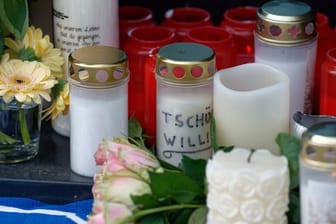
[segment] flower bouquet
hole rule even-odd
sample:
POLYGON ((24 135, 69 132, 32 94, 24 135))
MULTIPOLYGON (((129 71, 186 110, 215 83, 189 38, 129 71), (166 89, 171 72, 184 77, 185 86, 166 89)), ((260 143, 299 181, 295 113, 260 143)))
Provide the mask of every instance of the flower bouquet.
POLYGON ((17 162, 29 159, 37 155, 39 142, 41 117, 41 112, 44 102, 50 102, 54 96, 55 100, 51 106, 45 113, 44 118, 50 117, 54 118, 61 109, 63 112, 67 101, 60 103, 60 99, 64 98, 61 92, 66 89, 67 83, 64 79, 63 66, 64 60, 60 50, 53 46, 48 35, 43 36, 42 30, 33 26, 29 26, 28 15, 28 6, 26 0, 0 1, 0 25, 1 29, 0 44, 0 55, 1 59, 0 70, 0 115, 1 119, 0 126, 0 162, 17 162))
MULTIPOLYGON (((92 212, 88 218, 88 224, 109 224, 138 223, 163 224, 176 223, 203 224, 207 223, 208 206, 207 195, 208 188, 206 171, 208 161, 200 159, 196 160, 184 156, 180 166, 176 167, 159 160, 154 155, 153 150, 146 148, 141 126, 135 119, 131 118, 129 124, 129 137, 102 141, 97 150, 95 156, 96 163, 101 165, 101 171, 94 176, 94 185, 92 189, 94 200, 92 212)), ((281 132, 276 139, 283 155, 287 158, 290 178, 289 206, 286 205, 286 219, 290 224, 300 223, 300 216, 298 190, 298 155, 300 148, 300 141, 294 137, 281 132)), ((216 145, 215 122, 213 118, 211 134, 215 152, 223 151, 227 153, 235 149, 232 147, 220 147, 216 145)))

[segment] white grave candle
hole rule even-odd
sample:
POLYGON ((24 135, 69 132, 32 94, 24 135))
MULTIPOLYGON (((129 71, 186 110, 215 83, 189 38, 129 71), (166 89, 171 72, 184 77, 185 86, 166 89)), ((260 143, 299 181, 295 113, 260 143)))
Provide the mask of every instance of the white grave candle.
POLYGON ((289 114, 289 79, 285 74, 270 66, 257 63, 249 63, 226 69, 221 70, 215 73, 214 82, 214 115, 216 122, 216 129, 218 144, 227 146, 232 145, 245 148, 265 148, 270 149, 274 154, 279 154, 279 148, 276 144, 275 139, 280 132, 289 132, 290 117, 289 114))
POLYGON ((303 134, 301 139, 300 170, 300 178, 301 222, 302 224, 311 223, 336 223, 336 133, 336 122, 328 121, 330 122, 320 122, 309 127, 303 134))
POLYGON ((235 148, 229 154, 219 150, 208 162, 206 168, 206 178, 208 187, 207 200, 207 206, 209 210, 207 216, 207 224, 246 223, 287 223, 286 211, 288 211, 289 195, 289 178, 288 163, 286 158, 282 156, 277 156, 264 149, 259 149, 254 151, 241 148, 235 148))

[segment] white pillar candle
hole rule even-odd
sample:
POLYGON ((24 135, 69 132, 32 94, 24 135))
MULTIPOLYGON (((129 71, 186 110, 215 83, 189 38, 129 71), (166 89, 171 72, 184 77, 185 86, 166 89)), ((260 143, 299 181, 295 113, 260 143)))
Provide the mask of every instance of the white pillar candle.
POLYGON ((289 114, 289 78, 283 73, 270 66, 256 63, 249 63, 218 71, 215 75, 214 80, 214 115, 216 122, 216 129, 218 144, 227 146, 232 145, 245 148, 265 148, 270 149, 274 154, 279 154, 279 148, 275 141, 276 136, 281 132, 289 132, 290 117, 289 114))
POLYGON ((288 211, 289 195, 289 178, 288 163, 286 157, 274 155, 265 149, 259 149, 254 151, 242 148, 235 148, 229 154, 219 150, 208 162, 206 168, 206 178, 208 187, 207 200, 206 204, 208 208, 207 220, 207 224, 223 224, 246 223, 287 223, 286 211, 288 211))

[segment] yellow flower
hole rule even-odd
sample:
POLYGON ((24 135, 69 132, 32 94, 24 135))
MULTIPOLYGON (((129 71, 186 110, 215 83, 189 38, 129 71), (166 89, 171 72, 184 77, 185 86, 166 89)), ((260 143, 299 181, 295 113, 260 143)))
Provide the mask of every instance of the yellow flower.
POLYGON ((33 26, 30 26, 27 31, 22 41, 20 40, 14 40, 10 38, 5 38, 5 45, 9 48, 7 52, 11 54, 11 58, 18 58, 22 60, 38 61, 44 64, 49 67, 53 76, 60 78, 64 77, 63 70, 64 58, 60 49, 54 47, 54 46, 50 41, 50 37, 47 35, 43 36, 42 30, 33 26))
POLYGON ((23 103, 29 103, 33 101, 38 104, 42 103, 41 102, 41 97, 48 101, 52 100, 49 94, 51 89, 57 82, 50 74, 50 69, 46 66, 41 63, 35 61, 31 62, 14 59, 9 60, 9 55, 5 54, 2 58, 0 66, 0 95, 6 103, 10 102, 15 98, 18 102, 23 103))
POLYGON ((68 112, 70 100, 69 97, 69 83, 67 82, 63 83, 59 83, 56 85, 60 85, 61 90, 53 102, 47 109, 43 111, 44 115, 43 115, 42 119, 46 119, 45 118, 54 120, 59 114, 67 114, 68 112))

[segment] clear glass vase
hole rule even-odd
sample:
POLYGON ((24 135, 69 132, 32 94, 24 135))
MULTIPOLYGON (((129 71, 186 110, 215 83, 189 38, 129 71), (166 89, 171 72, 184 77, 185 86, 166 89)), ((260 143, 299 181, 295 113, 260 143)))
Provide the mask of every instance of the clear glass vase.
POLYGON ((41 105, 36 103, 24 104, 18 102, 14 100, 9 103, 5 103, 0 97, 0 163, 15 163, 25 161, 33 158, 37 155, 39 147, 40 132, 41 120, 41 105))

